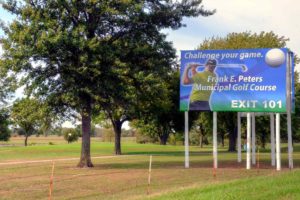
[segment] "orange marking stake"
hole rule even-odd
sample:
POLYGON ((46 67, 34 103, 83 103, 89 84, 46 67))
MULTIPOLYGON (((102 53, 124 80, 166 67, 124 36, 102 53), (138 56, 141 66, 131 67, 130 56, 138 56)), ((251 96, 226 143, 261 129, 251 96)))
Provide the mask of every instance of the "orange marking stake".
POLYGON ((214 163, 213 170, 213 177, 216 178, 216 167, 214 163))

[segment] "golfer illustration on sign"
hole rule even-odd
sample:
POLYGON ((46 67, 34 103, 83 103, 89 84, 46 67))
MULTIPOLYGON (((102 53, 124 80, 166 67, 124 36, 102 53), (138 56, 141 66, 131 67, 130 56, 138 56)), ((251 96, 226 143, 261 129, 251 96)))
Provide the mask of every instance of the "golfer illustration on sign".
POLYGON ((207 111, 211 110, 209 102, 212 91, 210 90, 202 90, 198 87, 201 86, 208 87, 206 86, 212 87, 217 83, 213 82, 208 82, 208 77, 216 77, 215 70, 217 62, 215 59, 210 59, 206 62, 204 70, 199 72, 197 71, 197 67, 202 65, 204 64, 192 63, 188 64, 188 65, 184 72, 183 77, 183 85, 189 85, 193 84, 192 90, 190 94, 190 99, 189 110, 207 110, 207 111), (191 76, 189 76, 190 72, 191 70, 191 76))

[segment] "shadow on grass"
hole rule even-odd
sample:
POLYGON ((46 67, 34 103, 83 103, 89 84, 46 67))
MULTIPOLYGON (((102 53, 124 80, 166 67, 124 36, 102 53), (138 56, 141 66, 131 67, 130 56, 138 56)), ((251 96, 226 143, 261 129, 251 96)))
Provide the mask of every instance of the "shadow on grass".
MULTIPOLYGON (((294 145, 293 148, 293 152, 300 152, 300 145, 294 145)), ((281 150, 283 152, 288 152, 288 147, 282 147, 281 150)))
MULTIPOLYGON (((95 164, 95 169, 102 169, 100 170, 107 169, 143 169, 147 170, 149 166, 149 162, 150 161, 146 160, 145 161, 141 161, 122 163, 113 163, 95 164)), ((162 160, 155 161, 155 157, 153 160, 152 166, 153 170, 158 169, 184 169, 184 160, 180 161, 160 161, 162 160)), ((246 167, 246 162, 244 161, 240 163, 238 163, 235 161, 230 160, 228 161, 219 161, 218 164, 218 168, 223 169, 245 169, 246 167)), ((199 161, 190 161, 190 168, 213 168, 213 163, 212 158, 211 160, 199 161)), ((260 161, 259 164, 259 169, 274 169, 275 171, 275 167, 271 166, 270 162, 267 160, 265 161, 260 161)), ((300 168, 300 159, 295 159, 294 162, 294 168, 300 168)), ((288 169, 288 162, 283 160, 282 165, 282 169, 288 169)), ((258 169, 258 165, 252 165, 251 167, 254 171, 258 169)))

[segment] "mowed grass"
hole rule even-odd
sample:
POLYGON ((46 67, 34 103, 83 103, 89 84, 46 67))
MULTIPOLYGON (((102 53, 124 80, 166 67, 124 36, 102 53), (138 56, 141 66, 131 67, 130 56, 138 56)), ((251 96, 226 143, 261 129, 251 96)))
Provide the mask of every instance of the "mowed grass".
MULTIPOLYGON (((276 172, 270 165, 270 155, 268 151, 260 153, 260 170, 253 166, 251 170, 245 170, 245 157, 243 153, 243 163, 236 163, 236 153, 228 153, 225 148, 219 148, 219 168, 216 172, 216 176, 213 176, 211 147, 200 148, 195 146, 191 148, 190 169, 184 169, 184 146, 164 146, 152 144, 137 144, 131 140, 123 139, 122 148, 124 156, 106 157, 113 155, 113 143, 106 143, 97 138, 92 138, 92 154, 95 167, 91 169, 82 169, 76 168, 77 160, 56 160, 63 158, 79 158, 80 152, 80 141, 69 145, 62 138, 54 137, 33 137, 28 140, 36 145, 25 147, 19 145, 0 147, 0 199, 47 199, 49 191, 49 179, 51 174, 52 162, 13 164, 8 164, 15 161, 42 160, 54 160, 55 164, 53 192, 53 199, 144 199, 148 197, 163 199, 174 195, 180 199, 191 199, 189 194, 183 197, 173 192, 187 188, 196 188, 195 196, 199 195, 197 191, 207 190, 211 187, 227 188, 227 183, 237 190, 243 190, 248 187, 238 187, 253 180, 262 176, 261 180, 269 180, 287 176, 293 173, 291 177, 300 178, 293 174, 298 172, 297 170, 290 172, 287 168, 287 153, 286 145, 283 145, 282 164, 283 168, 282 172, 276 172), (153 155, 151 184, 148 189, 148 177, 149 155, 153 155), (49 141, 56 145, 48 145, 49 141), (160 197, 161 193, 166 195, 160 197), (240 184, 235 181, 242 181, 240 184)), ((295 145, 294 164, 297 169, 300 165, 300 145, 295 145)), ((13 138, 9 145, 20 143, 23 138, 13 138)), ((265 192, 272 192, 271 188, 266 183, 265 192)), ((244 199, 232 197, 228 194, 226 199, 244 199)), ((296 186, 300 188, 299 182, 295 181, 296 186)), ((215 200, 225 196, 216 196, 215 200)), ((208 195, 207 199, 215 199, 208 195)))
MULTIPOLYGON (((21 137, 14 137, 8 142, 0 142, 0 162, 18 161, 27 160, 59 159, 64 158, 79 158, 81 150, 81 142, 80 140, 76 142, 68 144, 62 137, 51 136, 49 137, 37 137, 33 136, 28 138, 28 142, 29 146, 25 147, 23 143, 25 138, 21 137), (50 142, 55 145, 49 145, 49 141, 50 142)), ((166 145, 166 146, 155 144, 138 144, 131 138, 122 138, 122 153, 126 155, 148 155, 152 154, 156 155, 159 154, 170 155, 174 156, 178 155, 182 156, 184 153, 184 146, 176 146, 166 145)), ((92 156, 96 157, 101 156, 113 155, 114 149, 114 144, 111 142, 102 142, 102 138, 91 138, 91 152, 92 156)), ((198 147, 191 147, 189 151, 197 153, 200 151, 203 153, 211 154, 211 147, 206 147, 202 149, 198 147)), ((219 151, 225 152, 227 148, 220 148, 219 151)))
POLYGON ((147 198, 149 200, 183 200, 187 199, 192 200, 209 200, 213 199, 228 200, 238 199, 249 200, 264 200, 268 199, 277 200, 296 200, 300 199, 300 170, 297 169, 290 172, 278 173, 275 175, 269 175, 261 177, 257 177, 245 178, 241 180, 231 181, 224 183, 219 183, 201 187, 187 188, 180 191, 174 192, 170 192, 166 194, 158 196, 147 198))

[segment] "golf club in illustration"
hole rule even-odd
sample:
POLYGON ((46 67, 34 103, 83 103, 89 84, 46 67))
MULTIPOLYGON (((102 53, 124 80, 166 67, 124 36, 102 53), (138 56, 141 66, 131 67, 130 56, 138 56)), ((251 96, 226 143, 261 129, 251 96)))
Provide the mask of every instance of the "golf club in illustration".
MULTIPOLYGON (((216 68, 241 68, 242 72, 247 72, 248 70, 247 66, 243 64, 217 64, 216 68)), ((196 69, 201 68, 205 67, 205 64, 197 64, 198 68, 196 69)))
MULTIPOLYGON (((242 73, 244 73, 248 71, 248 67, 244 64, 216 64, 216 61, 210 60, 208 62, 204 64, 200 63, 189 63, 185 70, 184 74, 185 78, 182 79, 182 84, 185 85, 190 85, 192 82, 193 81, 189 80, 192 75, 192 73, 201 73, 204 71, 202 70, 198 70, 201 69, 205 68, 209 65, 207 64, 212 64, 216 67, 214 68, 226 68, 226 69, 230 68, 234 68, 241 69, 242 73), (195 72, 193 72, 188 69, 192 69, 193 67, 194 71, 195 72), (210 62, 212 63, 209 63, 210 62)), ((211 70, 215 71, 214 69, 211 70)))

